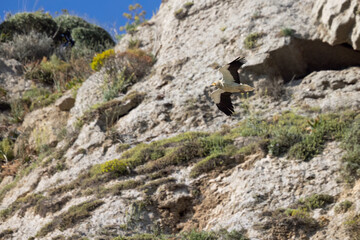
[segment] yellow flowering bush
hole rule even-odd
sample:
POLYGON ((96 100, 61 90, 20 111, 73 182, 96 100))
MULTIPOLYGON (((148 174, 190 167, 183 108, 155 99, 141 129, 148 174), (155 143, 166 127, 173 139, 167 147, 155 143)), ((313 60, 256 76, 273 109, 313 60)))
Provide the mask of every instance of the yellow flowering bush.
POLYGON ((115 56, 115 52, 114 49, 110 49, 95 55, 91 64, 91 68, 96 71, 98 71, 102 68, 106 61, 108 59, 115 56))

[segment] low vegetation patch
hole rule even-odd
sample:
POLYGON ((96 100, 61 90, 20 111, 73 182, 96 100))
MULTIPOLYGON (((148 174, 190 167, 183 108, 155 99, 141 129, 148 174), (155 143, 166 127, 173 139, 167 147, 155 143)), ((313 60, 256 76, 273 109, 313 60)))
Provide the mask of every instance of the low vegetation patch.
POLYGON ((246 156, 253 154, 259 151, 263 152, 262 151, 262 147, 263 141, 259 140, 259 142, 250 144, 239 149, 237 149, 234 145, 230 144, 225 147, 225 148, 215 151, 205 158, 197 162, 192 169, 190 173, 190 177, 197 177, 202 174, 209 172, 213 170, 220 170, 225 169, 229 167, 234 166, 244 161, 246 156))
POLYGON ((318 208, 323 208, 329 204, 333 203, 334 201, 334 197, 330 195, 324 194, 314 194, 304 199, 300 199, 299 202, 300 208, 304 208, 301 206, 303 206, 309 210, 312 210, 318 208))
POLYGON ((278 35, 281 37, 285 37, 292 36, 295 34, 295 30, 290 28, 282 28, 279 33, 278 35))
POLYGON ((123 153, 121 158, 112 160, 100 165, 96 166, 98 172, 103 173, 112 173, 116 175, 126 175, 132 173, 135 169, 139 173, 149 173, 160 170, 168 166, 188 164, 190 162, 194 159, 208 156, 217 151, 223 151, 227 145, 229 145, 233 142, 230 140, 226 140, 222 137, 218 135, 211 135, 203 133, 185 133, 169 139, 154 142, 150 144, 140 144, 129 150, 123 153))
POLYGON ((349 236, 353 237, 350 239, 359 239, 360 237, 360 215, 354 215, 356 216, 349 217, 345 222, 345 227, 349 235, 349 236))
POLYGON ((295 239, 301 236, 310 236, 317 231, 320 227, 319 223, 315 219, 311 217, 309 212, 305 209, 281 209, 270 213, 270 219, 264 224, 260 226, 259 225, 260 229, 267 230, 270 235, 275 239, 295 239))
POLYGON ((360 157, 359 159, 360 153, 360 114, 358 114, 355 119, 350 125, 345 132, 342 143, 343 148, 348 152, 343 156, 342 161, 344 162, 343 169, 343 174, 346 181, 352 184, 355 180, 360 178, 360 157))
POLYGON ((187 11, 185 9, 181 8, 177 9, 174 13, 174 16, 178 19, 180 20, 186 17, 187 15, 187 11))
POLYGON ((11 229, 6 229, 0 233, 0 239, 10 239, 12 234, 15 232, 11 229))
POLYGON ((52 46, 53 40, 45 34, 32 31, 28 34, 16 34, 12 37, 12 41, 5 42, 0 44, 0 51, 1 55, 9 59, 15 59, 24 63, 27 62, 36 60, 40 59, 44 57, 49 57, 52 52, 53 48, 52 46))
POLYGON ((8 138, 5 138, 0 141, 0 163, 3 162, 7 162, 13 160, 14 156, 13 148, 13 144, 14 144, 12 140, 8 138))
POLYGON ((51 55, 50 59, 45 57, 39 62, 34 62, 30 63, 25 66, 25 78, 31 80, 48 85, 48 86, 52 86, 55 91, 62 92, 74 88, 78 88, 79 83, 80 84, 92 74, 92 71, 86 59, 84 58, 71 58, 67 61, 61 60, 57 55, 51 55))
POLYGON ((18 210, 20 210, 19 214, 23 217, 28 208, 38 205, 39 201, 41 201, 44 197, 43 195, 39 194, 34 194, 26 197, 19 198, 14 202, 6 209, 5 209, 0 212, 0 218, 4 221, 9 217, 14 215, 18 210))
POLYGON ((78 223, 87 218, 91 216, 91 212, 93 211, 104 203, 103 201, 99 200, 92 200, 80 204, 75 206, 70 207, 68 211, 59 215, 59 216, 55 217, 54 220, 47 224, 42 228, 40 230, 36 235, 36 237, 44 237, 50 232, 54 231, 56 229, 60 229, 58 230, 63 231, 68 228, 73 227, 78 223))
POLYGON ((339 214, 340 213, 344 213, 348 211, 353 205, 353 202, 349 201, 350 200, 346 200, 338 204, 335 208, 335 212, 339 214))
POLYGON ((22 99, 24 101, 28 104, 30 112, 31 111, 32 111, 39 108, 45 107, 49 105, 54 103, 56 100, 62 96, 62 93, 60 92, 51 93, 50 91, 44 88, 37 88, 35 87, 24 92, 22 99))
POLYGON ((200 231, 194 230, 180 233, 176 235, 172 235, 150 234, 136 234, 132 236, 120 236, 113 239, 114 240, 249 240, 242 231, 238 231, 234 230, 230 232, 224 229, 217 231, 200 231))
POLYGON ((176 182, 176 179, 171 177, 164 177, 159 179, 153 180, 139 187, 139 189, 143 191, 148 195, 152 195, 157 190, 159 186, 172 182, 176 182))
POLYGON ((295 114, 291 112, 285 112, 280 115, 276 115, 270 120, 265 121, 256 117, 250 118, 240 123, 238 128, 232 129, 228 136, 233 138, 237 136, 258 136, 263 138, 268 142, 267 149, 271 155, 278 156, 288 153, 291 158, 299 159, 308 161, 317 154, 321 153, 326 142, 335 140, 349 142, 349 152, 356 151, 352 146, 356 146, 357 138, 354 139, 349 136, 358 136, 357 134, 343 134, 349 132, 356 133, 357 119, 359 114, 355 112, 345 112, 341 114, 322 114, 313 119, 295 114))
POLYGON ((128 180, 120 182, 109 188, 104 189, 102 192, 102 193, 107 194, 105 193, 110 193, 113 195, 121 195, 121 193, 123 190, 134 189, 144 184, 144 181, 140 180, 128 180))
POLYGON ((258 42, 257 44, 258 39, 262 38, 265 34, 263 33, 252 33, 248 35, 245 39, 243 43, 245 48, 248 49, 252 49, 258 46, 258 42))
MULTIPOLYGON (((223 136, 218 134, 196 133, 189 133, 181 134, 175 137, 147 144, 143 143, 138 145, 131 149, 124 152, 121 157, 93 167, 93 172, 100 174, 109 173, 115 176, 127 175, 135 173, 147 174, 158 171, 170 166, 187 165, 197 161, 192 170, 191 175, 195 177, 203 173, 240 163, 248 155, 253 154, 260 150, 265 153, 268 152, 275 156, 281 156, 288 153, 290 157, 308 161, 322 150, 327 141, 340 140, 344 139, 344 133, 354 121, 357 114, 353 112, 338 114, 327 114, 321 115, 313 119, 295 114, 291 112, 286 112, 271 119, 266 121, 255 117, 251 118, 239 123, 239 127, 234 128, 230 130, 223 136), (259 141, 239 149, 235 147, 233 141, 239 136, 244 137, 255 136, 259 137, 259 141)), ((328 202, 324 195, 316 195, 314 201, 318 200, 328 202)), ((316 204, 314 206, 309 198, 306 203, 309 207, 314 208, 316 204)), ((349 134, 346 141, 353 143, 355 141, 349 134)), ((352 128, 351 132, 357 131, 352 128)))

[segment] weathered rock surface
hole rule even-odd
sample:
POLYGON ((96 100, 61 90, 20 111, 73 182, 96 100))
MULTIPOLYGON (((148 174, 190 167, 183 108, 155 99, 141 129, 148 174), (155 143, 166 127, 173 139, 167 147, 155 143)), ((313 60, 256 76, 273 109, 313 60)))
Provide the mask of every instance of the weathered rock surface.
MULTIPOLYGON (((5 232, 8 239, 26 239, 32 237, 45 225, 77 204, 96 198, 105 201, 92 214, 72 228, 50 232, 42 239, 50 239, 59 236, 85 236, 91 238, 108 238, 127 233, 124 224, 135 232, 152 232, 159 225, 171 231, 196 227, 200 229, 245 229, 250 239, 275 239, 273 232, 257 228, 271 220, 267 212, 289 207, 301 198, 316 193, 330 194, 341 200, 347 199, 355 203, 351 213, 339 214, 334 213, 335 204, 330 205, 326 210, 314 211, 313 217, 320 222, 324 217, 330 221, 322 229, 305 237, 309 239, 348 239, 343 222, 352 214, 358 214, 360 207, 359 199, 360 185, 359 180, 351 190, 339 178, 343 152, 338 142, 330 142, 324 151, 309 162, 300 162, 283 157, 275 158, 258 154, 251 155, 245 162, 219 174, 205 174, 196 179, 189 178, 192 165, 186 168, 178 166, 167 173, 165 168, 164 184, 155 183, 157 176, 121 176, 88 192, 84 189, 70 188, 60 194, 52 196, 49 189, 60 188, 72 183, 93 166, 120 157, 119 147, 130 147, 140 142, 163 138, 187 131, 216 131, 233 126, 250 113, 259 112, 267 118, 285 110, 299 110, 312 107, 315 112, 334 111, 344 108, 359 109, 359 85, 360 63, 359 52, 345 46, 330 46, 345 43, 358 50, 358 14, 354 13, 359 3, 351 0, 309 0, 303 1, 289 0, 281 1, 251 0, 238 1, 206 0, 196 1, 180 20, 174 13, 185 5, 186 1, 167 0, 162 3, 158 13, 146 24, 139 26, 135 34, 125 36, 115 49, 119 52, 126 50, 130 39, 140 39, 142 48, 153 53, 157 60, 151 73, 131 87, 127 96, 122 96, 104 104, 103 87, 106 82, 103 72, 97 72, 85 81, 78 92, 73 106, 57 107, 53 106, 37 110, 27 115, 19 130, 26 134, 19 138, 30 142, 33 148, 45 145, 57 146, 55 150, 61 150, 61 159, 49 158, 40 163, 5 194, 0 206, 0 210, 6 209, 19 198, 35 193, 50 197, 47 201, 56 203, 67 197, 71 198, 60 210, 49 213, 42 217, 31 206, 22 216, 16 212, 0 224, 0 234, 5 232), (249 61, 239 73, 246 83, 256 86, 256 92, 247 99, 233 96, 236 112, 231 119, 220 112, 209 97, 211 83, 222 76, 211 67, 224 64, 242 55, 249 61), (155 191, 148 187, 121 191, 121 195, 102 195, 104 188, 113 186, 127 180, 138 180, 161 186, 155 191), (255 49, 245 49, 244 40, 252 33, 265 33, 257 40, 255 49), (296 31, 293 36, 280 36, 279 31, 284 28, 291 28, 296 31), (66 130, 75 139, 58 139, 59 130, 66 130), (150 201, 149 207, 139 211, 138 201, 150 201), (14 233, 8 234, 6 229, 12 229, 14 233), (275 100, 265 95, 276 96, 275 100)), ((5 89, 19 95, 31 85, 22 78, 16 62, 12 68, 10 63, 0 59, 0 84, 4 83, 5 89)), ((235 147, 241 148, 259 139, 251 138, 236 138, 235 147)), ((0 183, 0 188, 8 187, 15 178, 7 177, 0 183)), ((296 236, 291 232, 284 232, 289 238, 296 236)))
POLYGON ((23 71, 23 67, 22 64, 17 61, 13 59, 8 60, 2 59, 0 57, 0 85, 6 92, 9 99, 17 98, 21 96, 23 92, 31 88, 31 81, 27 81, 22 75, 23 71))
MULTIPOLYGON (((221 194, 228 194, 228 198, 224 200, 212 210, 208 213, 211 220, 206 222, 204 227, 208 229, 214 227, 219 229, 222 228, 241 230, 241 228, 247 229, 253 229, 254 224, 266 223, 267 218, 261 214, 266 211, 273 211, 280 208, 286 208, 293 204, 301 198, 304 198, 314 193, 325 193, 333 196, 337 196, 342 192, 344 185, 337 182, 340 172, 340 162, 342 151, 337 148, 336 143, 332 143, 326 148, 321 156, 316 157, 309 162, 299 162, 289 161, 288 159, 264 158, 258 161, 254 164, 253 168, 244 170, 240 165, 232 171, 229 176, 219 177, 211 182, 209 188, 221 194), (214 216, 226 216, 226 218, 217 218, 214 216)), ((256 231, 250 230, 248 233, 251 239, 265 239, 263 235, 256 231)))
POLYGON ((15 147, 15 152, 20 152, 25 150, 22 147, 24 143, 23 141, 27 141, 31 149, 35 149, 39 150, 42 146, 50 146, 54 147, 58 142, 59 136, 62 132, 66 132, 66 124, 69 117, 69 113, 61 111, 55 106, 48 107, 36 110, 26 115, 24 119, 23 123, 19 130, 22 134, 17 140, 15 147))
POLYGON ((298 104, 303 106, 306 105, 316 108, 317 107, 323 111, 336 111, 339 109, 346 108, 356 110, 360 109, 360 82, 358 79, 360 72, 360 68, 350 68, 342 71, 326 71, 314 72, 303 79, 296 89, 294 97, 298 104))
POLYGON ((70 110, 71 116, 70 120, 67 126, 72 127, 75 122, 92 106, 98 103, 103 102, 102 89, 103 84, 104 86, 104 76, 102 73, 98 72, 89 77, 80 88, 77 93, 74 107, 70 110))
POLYGON ((318 32, 316 36, 333 45, 346 43, 352 46, 355 50, 360 50, 360 26, 359 3, 357 0, 321 0, 315 2, 314 7, 312 13, 319 25, 318 28, 318 32))

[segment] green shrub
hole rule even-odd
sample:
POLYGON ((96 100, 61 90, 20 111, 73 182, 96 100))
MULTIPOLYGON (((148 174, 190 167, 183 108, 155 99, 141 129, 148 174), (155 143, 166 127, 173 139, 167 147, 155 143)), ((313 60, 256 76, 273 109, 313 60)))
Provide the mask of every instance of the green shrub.
POLYGON ((12 37, 12 41, 9 41, 4 43, 0 43, 0 53, 7 58, 13 58, 23 62, 31 61, 40 59, 44 57, 48 57, 52 53, 53 49, 52 44, 53 40, 44 33, 39 33, 33 31, 27 34, 16 34, 12 37))
POLYGON ((93 27, 94 26, 83 19, 77 16, 72 15, 68 14, 62 14, 54 18, 54 20, 59 28, 59 32, 65 32, 66 30, 70 30, 74 29, 78 27, 89 28, 93 27))
POLYGON ((101 52, 105 50, 114 46, 115 44, 110 35, 103 29, 99 27, 95 26, 93 26, 93 27, 89 29, 89 28, 78 27, 74 29, 73 29, 71 33, 76 45, 81 46, 81 47, 94 50, 96 52, 101 52))
POLYGON ((342 161, 344 162, 343 169, 343 174, 347 182, 353 182, 360 177, 360 121, 359 114, 356 119, 352 123, 345 133, 344 136, 342 146, 348 152, 343 156, 342 161))
POLYGON ((292 147, 291 148, 289 152, 290 157, 297 159, 302 159, 300 160, 308 161, 314 156, 320 153, 323 149, 324 141, 321 135, 319 134, 312 134, 314 135, 309 135, 305 137, 302 141, 296 144, 292 147))
POLYGON ((269 153, 275 156, 279 156, 287 152, 290 147, 299 142, 302 140, 302 133, 298 127, 293 126, 291 127, 284 127, 276 129, 272 132, 272 137, 269 142, 269 146, 268 147, 269 153))
POLYGON ((127 166, 129 165, 128 161, 121 160, 117 159, 113 159, 113 160, 108 161, 100 165, 101 172, 105 173, 110 172, 115 173, 120 175, 129 174, 130 172, 130 168, 127 166))
POLYGON ((13 147, 13 142, 8 138, 4 138, 0 143, 0 160, 4 161, 9 161, 13 160, 14 156, 13 147))
POLYGON ((133 148, 128 150, 122 154, 122 159, 114 159, 99 165, 98 167, 100 173, 113 173, 117 175, 125 175, 130 173, 132 169, 150 160, 151 160, 151 155, 157 150, 153 148, 152 149, 153 145, 145 144, 139 144, 133 148))
POLYGON ((191 8, 194 4, 194 2, 186 2, 183 6, 187 9, 191 8))
MULTIPOLYGON (((10 17, 0 24, 0 31, 6 40, 7 41, 11 41, 15 35, 28 35, 32 32, 40 33, 39 37, 40 36, 46 36, 51 37, 55 34, 58 29, 57 25, 53 18, 48 14, 41 11, 30 13, 28 12, 18 13, 10 17)), ((32 39, 36 42, 37 42, 37 39, 32 39)), ((32 49, 26 49, 29 51, 32 49)))
POLYGON ((67 14, 64 14, 59 16, 54 19, 58 26, 60 30, 58 36, 67 30, 71 31, 71 35, 75 42, 75 45, 83 49, 91 49, 97 52, 101 52, 108 48, 114 47, 115 43, 109 33, 102 28, 90 23, 79 17, 67 14))
POLYGON ((190 176, 194 178, 204 173, 206 173, 223 165, 226 163, 226 160, 229 160, 229 157, 222 153, 214 153, 209 156, 203 159, 194 165, 194 166, 191 171, 190 176))
POLYGON ((243 43, 244 43, 244 47, 247 49, 252 49, 258 46, 257 44, 257 40, 263 37, 264 35, 264 33, 252 33, 248 35, 245 39, 243 43))
POLYGON ((248 137, 249 136, 262 136, 260 137, 267 136, 267 135, 269 131, 269 125, 267 122, 256 117, 252 117, 247 119, 239 124, 240 126, 232 130, 231 131, 229 135, 233 138, 240 136, 248 137))
POLYGON ((204 155, 206 156, 212 153, 224 152, 226 146, 230 144, 232 144, 232 140, 228 139, 223 139, 225 138, 217 134, 214 134, 207 137, 205 137, 199 138, 203 154, 204 155))
POLYGON ((312 210, 318 208, 324 208, 325 206, 334 202, 334 197, 330 195, 324 194, 314 194, 304 199, 299 200, 299 204, 303 205, 305 207, 310 210, 312 210))
POLYGON ((187 11, 182 8, 179 9, 178 9, 174 12, 174 16, 178 19, 180 20, 186 17, 187 15, 187 11))
POLYGON ((314 122, 308 121, 310 126, 311 130, 309 134, 304 134, 302 140, 289 149, 289 153, 290 157, 307 161, 311 159, 314 156, 322 151, 325 142, 330 140, 341 139, 343 131, 348 123, 346 121, 342 121, 338 115, 322 115, 319 119, 314 122))
POLYGON ((294 29, 288 28, 282 28, 279 33, 279 36, 283 37, 292 36, 294 35, 295 31, 294 29))
POLYGON ((120 92, 121 93, 124 93, 128 87, 132 85, 132 77, 128 78, 127 79, 123 70, 122 72, 118 73, 116 77, 114 78, 110 78, 108 74, 105 79, 102 91, 103 91, 103 97, 106 102, 111 100, 118 96, 120 92))

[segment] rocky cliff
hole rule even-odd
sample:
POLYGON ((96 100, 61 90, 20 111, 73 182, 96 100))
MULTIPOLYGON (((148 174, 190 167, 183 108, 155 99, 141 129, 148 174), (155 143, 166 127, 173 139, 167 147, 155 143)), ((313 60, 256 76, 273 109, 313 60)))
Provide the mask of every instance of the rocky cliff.
MULTIPOLYGON (((102 91, 107 80, 105 69, 93 74, 79 87, 75 100, 70 91, 55 104, 28 113, 19 127, 15 147, 16 152, 45 145, 49 147, 13 174, 8 166, 0 184, 1 210, 0 236, 5 239, 142 239, 161 239, 159 234, 176 234, 193 230, 209 232, 209 239, 360 239, 360 165, 359 161, 360 127, 359 117, 360 103, 359 1, 353 0, 264 1, 202 0, 192 2, 169 0, 162 2, 159 10, 150 20, 122 39, 114 49, 119 55, 128 49, 130 42, 136 41, 140 49, 153 54, 156 60, 149 72, 123 94, 105 103, 102 91), (228 63, 239 56, 244 56, 247 62, 239 72, 241 79, 256 89, 254 94, 233 97, 236 112, 231 118, 222 114, 211 101, 209 94, 213 89, 209 85, 222 76, 214 68, 228 63)), ((2 87, 14 98, 32 84, 22 76, 20 62, 2 59, 0 63, 0 78, 2 87)))

